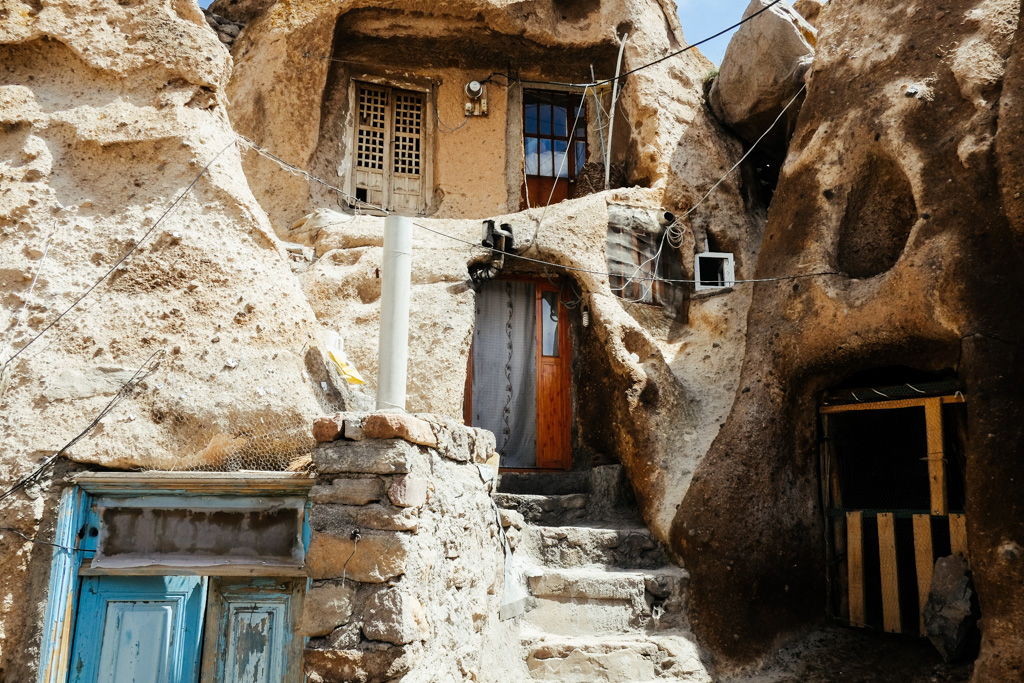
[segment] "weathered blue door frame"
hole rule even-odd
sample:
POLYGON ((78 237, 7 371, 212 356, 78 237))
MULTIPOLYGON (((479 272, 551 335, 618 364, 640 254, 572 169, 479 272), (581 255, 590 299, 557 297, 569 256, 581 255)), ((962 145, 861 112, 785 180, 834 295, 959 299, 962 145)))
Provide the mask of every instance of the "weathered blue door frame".
POLYGON ((123 681, 158 683, 196 683, 198 678, 207 582, 206 577, 188 576, 96 576, 82 578, 71 659, 69 683, 119 683, 123 681))
POLYGON ((276 576, 305 576, 304 553, 309 544, 311 532, 308 522, 308 491, 314 482, 308 475, 292 473, 266 473, 239 475, 220 473, 90 473, 78 476, 76 485, 66 489, 62 494, 55 537, 47 606, 42 640, 38 683, 68 683, 82 574, 131 576, 140 574, 218 576, 255 576, 268 571, 251 565, 239 566, 226 562, 215 565, 159 566, 147 571, 138 568, 83 570, 95 557, 100 529, 94 502, 99 498, 130 500, 145 496, 160 496, 178 500, 187 507, 187 498, 234 497, 241 508, 272 507, 287 499, 298 502, 302 508, 298 564, 293 568, 279 566, 269 570, 276 576))

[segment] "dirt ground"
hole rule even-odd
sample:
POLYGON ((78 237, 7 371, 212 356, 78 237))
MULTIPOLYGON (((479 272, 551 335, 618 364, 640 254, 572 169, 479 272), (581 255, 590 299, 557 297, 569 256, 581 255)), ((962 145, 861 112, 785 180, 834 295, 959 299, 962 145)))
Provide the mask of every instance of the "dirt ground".
POLYGON ((970 660, 944 664, 937 651, 926 639, 907 636, 899 636, 839 627, 829 627, 813 634, 796 644, 780 650, 764 670, 756 674, 719 678, 720 683, 966 683, 971 676, 973 664, 970 660))

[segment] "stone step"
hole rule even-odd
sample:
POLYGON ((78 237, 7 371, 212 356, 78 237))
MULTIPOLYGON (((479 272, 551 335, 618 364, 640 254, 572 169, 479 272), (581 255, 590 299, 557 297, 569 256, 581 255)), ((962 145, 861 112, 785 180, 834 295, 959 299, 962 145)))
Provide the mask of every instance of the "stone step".
POLYGON ((643 681, 702 683, 710 683, 712 679, 701 661, 697 647, 686 633, 680 631, 649 636, 592 637, 558 636, 535 632, 525 632, 523 642, 528 654, 527 665, 532 680, 559 681, 563 683, 637 683, 643 681))
POLYGON ((580 523, 569 526, 546 526, 534 525, 525 527, 520 542, 523 549, 539 561, 549 567, 579 567, 591 565, 636 569, 652 569, 670 564, 662 547, 647 528, 637 521, 598 523, 580 523))
POLYGON ((567 635, 606 635, 647 632, 680 627, 682 623, 688 573, 679 567, 668 567, 646 571, 611 571, 597 567, 564 569, 543 568, 538 576, 531 577, 529 581, 531 592, 536 599, 535 608, 526 614, 526 621, 539 631, 567 635))
POLYGON ((587 515, 587 494, 580 493, 561 495, 543 495, 529 494, 495 493, 493 498, 498 507, 517 511, 524 516, 525 521, 535 524, 559 524, 575 522, 585 519, 587 515))
POLYGON ((591 473, 587 471, 571 472, 504 472, 500 474, 497 491, 505 493, 544 495, 564 495, 589 492, 591 473))

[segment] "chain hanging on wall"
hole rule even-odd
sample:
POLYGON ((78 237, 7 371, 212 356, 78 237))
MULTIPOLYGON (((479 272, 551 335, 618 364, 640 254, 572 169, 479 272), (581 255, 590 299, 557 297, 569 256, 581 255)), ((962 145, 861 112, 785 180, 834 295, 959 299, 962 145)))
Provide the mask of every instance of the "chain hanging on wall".
POLYGON ((505 290, 507 301, 508 315, 506 325, 507 345, 508 355, 504 370, 506 381, 506 399, 502 417, 504 425, 502 429, 504 441, 499 451, 500 455, 505 455, 505 450, 510 439, 511 431, 511 406, 513 399, 512 366, 513 354, 513 324, 514 306, 512 296, 512 281, 505 281, 505 290))

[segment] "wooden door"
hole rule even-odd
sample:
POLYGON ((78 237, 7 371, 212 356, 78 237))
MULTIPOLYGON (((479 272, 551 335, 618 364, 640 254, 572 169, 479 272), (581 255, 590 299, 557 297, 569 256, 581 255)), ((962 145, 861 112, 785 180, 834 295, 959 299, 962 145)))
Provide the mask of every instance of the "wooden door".
POLYGON ((532 175, 528 175, 523 186, 523 192, 521 198, 521 209, 525 210, 529 208, 540 207, 559 203, 569 198, 571 189, 571 181, 565 178, 555 178, 532 175))
POLYGON ((388 89, 374 85, 361 83, 357 85, 358 93, 354 164, 355 184, 356 195, 373 206, 385 207, 389 199, 388 194, 387 179, 390 174, 388 159, 388 151, 391 145, 391 112, 388 89))
POLYGON ((200 577, 170 576, 149 576, 127 577, 104 576, 86 578, 82 581, 69 681, 75 683, 193 683, 197 682, 206 580, 200 577))
POLYGON ((569 363, 570 355, 566 310, 560 299, 559 288, 550 285, 538 283, 536 290, 537 322, 536 326, 537 456, 537 467, 543 469, 568 469, 571 465, 571 408, 569 363))
POLYGON ((302 637, 297 634, 297 615, 300 609, 301 591, 296 581, 261 578, 248 580, 216 579, 211 586, 203 660, 202 683, 219 683, 223 681, 244 681, 248 683, 300 683, 302 679, 301 664, 302 637))
POLYGON ((391 92, 394 103, 392 113, 394 120, 392 128, 391 145, 392 170, 390 208, 401 215, 417 215, 424 210, 423 198, 425 198, 423 164, 424 156, 423 141, 423 132, 425 104, 424 94, 407 91, 395 90, 391 92))

